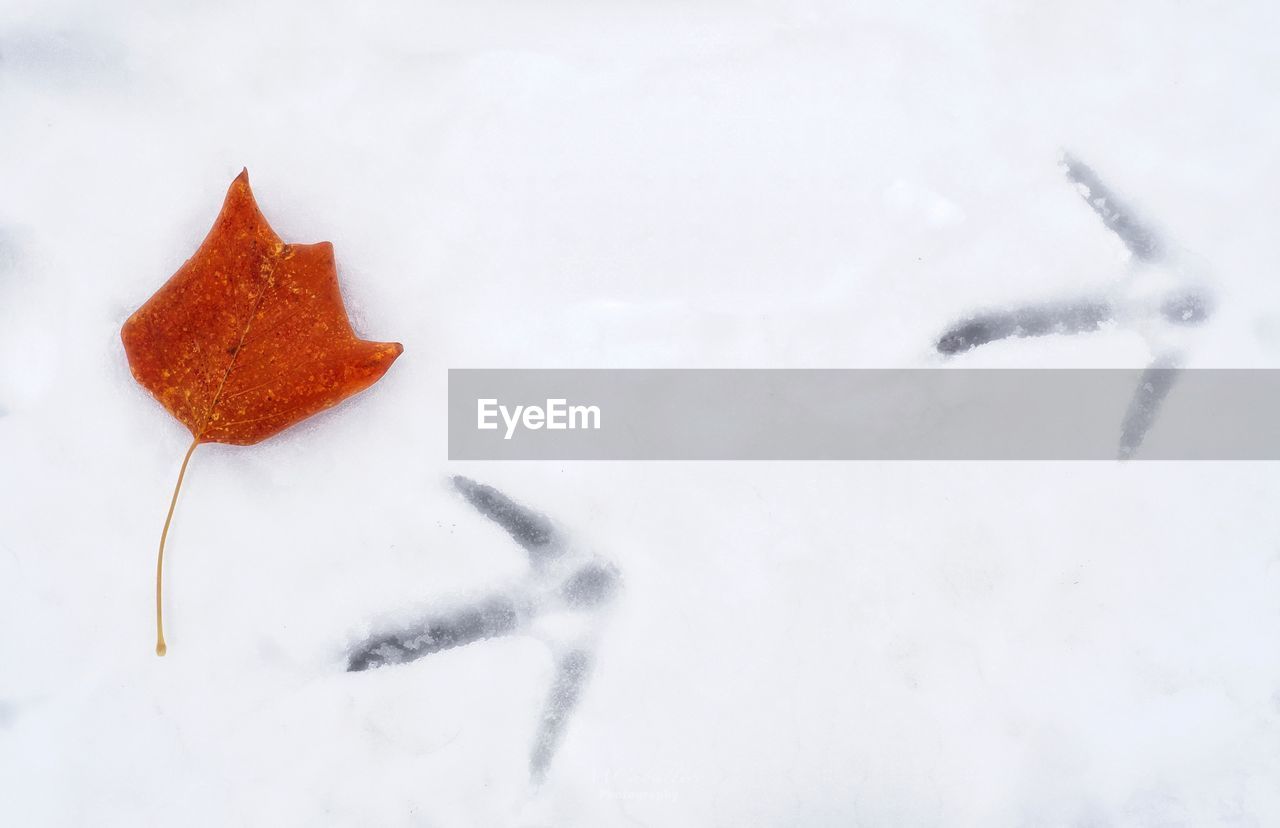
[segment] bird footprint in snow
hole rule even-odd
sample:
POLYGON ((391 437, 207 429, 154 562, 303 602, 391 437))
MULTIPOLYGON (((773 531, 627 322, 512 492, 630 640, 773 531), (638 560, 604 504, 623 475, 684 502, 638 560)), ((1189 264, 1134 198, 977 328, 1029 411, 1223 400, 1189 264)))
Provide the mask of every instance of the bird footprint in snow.
POLYGON ((1212 314, 1213 304, 1209 291, 1185 270, 1181 256, 1106 185, 1092 168, 1069 154, 1063 154, 1062 164, 1065 174, 1106 228, 1118 237, 1129 252, 1132 264, 1128 276, 1118 289, 1102 295, 1085 295, 1069 300, 1034 303, 1011 309, 970 315, 946 331, 934 344, 939 353, 952 357, 988 343, 1009 338, 1034 337, 1055 334, 1077 335, 1091 333, 1114 324, 1133 328, 1144 334, 1156 356, 1144 372, 1122 422, 1118 451, 1120 459, 1131 457, 1141 444, 1172 385, 1183 359, 1178 330, 1203 323, 1212 314))
POLYGON ((495 488, 458 476, 451 479, 454 489, 479 512, 505 530, 527 554, 530 566, 526 577, 511 588, 501 589, 468 604, 431 614, 405 626, 380 632, 360 642, 349 654, 347 671, 358 671, 410 662, 439 652, 490 638, 533 632, 536 621, 556 614, 578 623, 556 624, 554 633, 541 632, 555 659, 555 672, 529 758, 529 773, 536 782, 544 777, 590 674, 602 614, 619 586, 619 572, 613 564, 571 544, 547 517, 520 505, 495 488))

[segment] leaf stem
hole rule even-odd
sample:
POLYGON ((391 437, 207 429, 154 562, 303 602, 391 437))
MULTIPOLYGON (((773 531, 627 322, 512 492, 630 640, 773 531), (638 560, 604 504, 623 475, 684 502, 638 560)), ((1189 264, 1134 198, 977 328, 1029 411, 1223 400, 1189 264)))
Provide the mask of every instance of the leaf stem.
POLYGON ((198 436, 192 443, 184 456, 167 514, 161 536, 157 561, 156 576, 156 622, 157 638, 155 650, 157 656, 164 656, 167 650, 163 629, 162 594, 162 578, 165 543, 175 509, 178 496, 189 461, 195 449, 200 443, 198 436))

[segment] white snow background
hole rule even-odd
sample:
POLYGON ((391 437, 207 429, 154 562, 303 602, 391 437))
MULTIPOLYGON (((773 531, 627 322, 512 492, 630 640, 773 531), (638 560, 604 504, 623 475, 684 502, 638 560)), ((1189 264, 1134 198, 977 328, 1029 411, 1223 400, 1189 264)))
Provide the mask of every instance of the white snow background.
MULTIPOLYGON (((450 464, 444 447, 448 367, 922 367, 943 364, 931 346, 945 327, 971 311, 1108 287, 1127 273, 1126 252, 1063 179, 1058 152, 1072 150, 1208 272, 1220 305, 1188 351, 1192 366, 1276 366, 1280 361, 1280 280, 1275 241, 1280 210, 1280 16, 1274 3, 739 2, 107 3, 0 0, 0 824, 7 826, 362 826, 1277 825, 1280 808, 1280 473, 1265 463, 450 464), (188 433, 131 380, 118 335, 122 322, 196 249, 242 165, 271 224, 289 242, 333 241, 344 292, 359 334, 404 343, 406 353, 371 391, 253 449, 207 445, 195 452, 171 532, 166 571, 169 657, 152 655, 154 550, 188 433), (625 579, 583 699, 545 783, 530 785, 527 754, 552 674, 552 653, 535 637, 502 638, 368 673, 344 673, 346 648, 373 627, 520 577, 524 553, 443 485, 454 472, 497 486, 617 563, 625 579)), ((1096 335, 1001 342, 961 358, 973 366, 1143 366, 1152 358, 1147 339, 1119 326, 1096 335)))

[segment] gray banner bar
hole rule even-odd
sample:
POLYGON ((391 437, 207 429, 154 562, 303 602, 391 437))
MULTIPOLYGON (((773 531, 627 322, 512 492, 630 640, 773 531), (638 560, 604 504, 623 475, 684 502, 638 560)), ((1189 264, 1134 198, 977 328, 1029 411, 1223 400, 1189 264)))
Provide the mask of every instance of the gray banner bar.
POLYGON ((842 460, 1280 460, 1280 370, 1154 368, 1101 370, 901 369, 847 370, 482 370, 449 370, 449 457, 454 460, 842 460))

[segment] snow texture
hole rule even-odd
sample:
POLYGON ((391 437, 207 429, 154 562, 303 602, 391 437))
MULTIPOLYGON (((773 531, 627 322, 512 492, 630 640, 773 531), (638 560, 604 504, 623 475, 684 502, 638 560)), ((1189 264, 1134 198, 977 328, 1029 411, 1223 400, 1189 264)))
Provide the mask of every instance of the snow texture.
MULTIPOLYGON (((1267 825, 1280 821, 1280 474, 1264 463, 449 463, 446 454, 446 370, 451 367, 1150 367, 1156 380, 1190 367, 1280 367, 1280 292, 1273 239, 1280 208, 1277 7, 1270 3, 753 2, 129 3, 5 0, 0 3, 0 691, 0 824, 8 826, 1267 825), (154 547, 188 435, 129 377, 119 326, 197 247, 242 165, 272 226, 290 242, 333 241, 346 301, 360 335, 404 342, 406 354, 372 390, 256 448, 200 447, 177 508, 166 564, 168 657, 152 655, 154 547), (431 655, 409 660, 404 638, 416 634, 431 655)), ((1123 419, 1134 457, 1179 392, 1154 380, 1123 419)))

